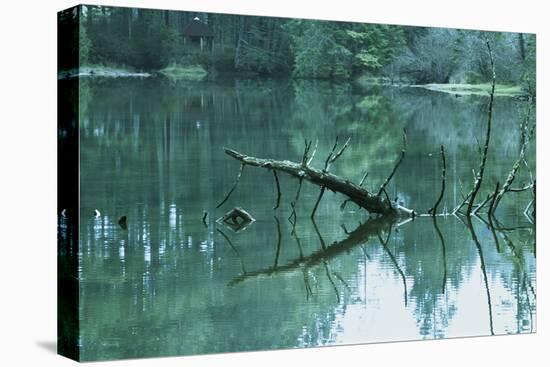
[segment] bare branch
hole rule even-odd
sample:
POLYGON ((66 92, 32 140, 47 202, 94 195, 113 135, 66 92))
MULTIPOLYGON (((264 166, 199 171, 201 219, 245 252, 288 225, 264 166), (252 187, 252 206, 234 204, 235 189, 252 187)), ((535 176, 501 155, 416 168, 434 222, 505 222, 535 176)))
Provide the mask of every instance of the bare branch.
POLYGON ((474 186, 471 192, 466 214, 469 216, 471 214, 475 199, 478 193, 482 183, 484 176, 484 172, 486 164, 491 134, 491 129, 493 113, 493 107, 496 78, 495 68, 493 55, 490 43, 486 36, 485 40, 490 59, 492 74, 492 82, 491 86, 490 99, 488 111, 488 115, 486 135, 485 144, 483 148, 483 153, 482 158, 480 164, 479 171, 476 176, 477 176, 474 182, 474 186))
POLYGON ((309 159, 307 160, 306 165, 310 165, 317 151, 318 144, 318 140, 317 139, 313 150, 313 151, 310 155, 309 159))
POLYGON ((330 162, 335 151, 338 145, 338 136, 336 136, 334 145, 333 146, 330 152, 325 161, 324 170, 327 171, 330 165, 330 162))
POLYGON ((368 170, 364 175, 359 183, 359 186, 362 187, 365 181, 369 174, 368 170))
POLYGON ((351 139, 352 138, 348 138, 341 149, 335 154, 334 154, 330 160, 330 163, 334 163, 342 154, 348 146, 351 139))
POLYGON ((443 197, 445 192, 446 176, 446 163, 444 147, 442 144, 440 148, 441 153, 442 165, 442 178, 441 189, 440 194, 435 204, 428 212, 428 213, 433 215, 434 217, 437 213, 437 209, 443 197))
POLYGON ((238 174, 234 183, 232 187, 225 197, 216 207, 217 208, 221 207, 229 198, 233 192, 236 188, 238 184, 242 174, 245 165, 246 164, 242 163, 241 164, 238 174))
POLYGON ((389 175, 381 186, 376 196, 380 196, 396 172, 403 159, 405 155, 406 149, 406 133, 404 129, 403 134, 403 147, 400 155, 393 169, 389 175))

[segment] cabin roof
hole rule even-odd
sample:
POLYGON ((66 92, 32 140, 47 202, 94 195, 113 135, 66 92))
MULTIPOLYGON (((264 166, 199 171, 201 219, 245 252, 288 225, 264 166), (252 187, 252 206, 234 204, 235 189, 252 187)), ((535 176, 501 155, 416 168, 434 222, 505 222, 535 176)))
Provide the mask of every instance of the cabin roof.
POLYGON ((214 37, 214 34, 211 28, 206 24, 197 19, 195 19, 189 23, 184 27, 182 31, 183 35, 188 36, 210 37, 214 37))

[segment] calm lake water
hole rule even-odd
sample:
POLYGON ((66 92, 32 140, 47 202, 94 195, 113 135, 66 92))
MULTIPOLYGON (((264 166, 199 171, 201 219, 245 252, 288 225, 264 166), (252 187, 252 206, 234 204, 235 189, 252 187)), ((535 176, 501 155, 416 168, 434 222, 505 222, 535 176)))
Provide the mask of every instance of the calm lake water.
MULTIPOLYGON (((343 196, 326 192, 312 223, 309 216, 320 189, 304 181, 297 208, 296 228, 288 220, 298 181, 280 173, 282 197, 280 207, 275 211, 276 187, 270 171, 246 166, 237 189, 221 208, 215 208, 231 187, 239 170, 239 163, 222 152, 225 146, 253 156, 300 161, 305 139, 318 141, 318 152, 312 164, 320 168, 337 135, 342 141, 351 136, 350 147, 333 166, 332 171, 357 183, 368 170, 365 187, 375 190, 389 174, 401 149, 403 128, 407 134, 407 154, 389 187, 389 196, 420 212, 426 212, 436 201, 441 186, 440 144, 447 152, 447 190, 439 210, 451 210, 472 186, 472 169, 479 166, 478 141, 484 141, 488 97, 460 97, 416 88, 372 87, 304 80, 229 79, 199 82, 172 82, 159 78, 139 80, 82 80, 80 101, 81 213, 79 254, 81 358, 93 360, 315 346, 533 332, 536 319, 535 228, 522 213, 530 200, 530 192, 508 194, 498 209, 499 228, 493 232, 483 220, 471 219, 472 229, 455 217, 421 218, 398 227, 370 217, 351 203, 341 210, 343 196), (246 209, 257 221, 239 233, 214 221, 237 205, 246 209), (122 214, 128 216, 126 231, 116 223, 122 214), (201 220, 207 211, 207 227, 201 220), (102 213, 94 218, 94 208, 102 213)), ((492 141, 482 199, 499 180, 502 184, 518 155, 521 143, 519 127, 529 105, 502 97, 496 99, 492 141)), ((528 184, 528 172, 523 166, 515 186, 528 184)), ((528 151, 528 164, 534 170, 534 143, 528 151)))

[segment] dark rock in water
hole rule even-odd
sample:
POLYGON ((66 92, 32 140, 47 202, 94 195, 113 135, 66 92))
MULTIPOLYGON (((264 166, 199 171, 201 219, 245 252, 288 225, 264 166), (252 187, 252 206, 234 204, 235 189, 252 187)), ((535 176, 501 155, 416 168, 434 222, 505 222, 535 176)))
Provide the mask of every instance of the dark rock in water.
POLYGON ((225 213, 222 217, 218 218, 216 222, 223 224, 231 229, 236 232, 239 232, 247 228, 250 224, 254 222, 255 220, 249 213, 240 207, 236 207, 225 213))
POLYGON ((125 230, 127 229, 127 216, 124 215, 119 218, 118 223, 121 228, 125 230))

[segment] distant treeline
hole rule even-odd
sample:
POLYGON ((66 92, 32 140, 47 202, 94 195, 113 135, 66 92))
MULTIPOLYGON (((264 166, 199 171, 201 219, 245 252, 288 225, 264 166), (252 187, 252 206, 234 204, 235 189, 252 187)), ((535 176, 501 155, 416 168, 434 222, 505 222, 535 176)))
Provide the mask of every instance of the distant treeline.
POLYGON ((199 64, 207 69, 222 72, 251 72, 263 74, 285 74, 306 78, 348 78, 363 74, 388 78, 394 81, 413 83, 478 83, 490 80, 490 64, 484 40, 485 34, 490 40, 494 53, 499 83, 522 84, 527 91, 534 92, 535 58, 535 36, 530 34, 473 31, 449 29, 264 17, 97 6, 82 6, 79 11, 81 48, 80 53, 81 63, 129 66, 142 70, 157 70, 174 63, 184 65, 199 64), (183 42, 182 31, 196 16, 213 31, 211 50, 203 52, 183 42))

